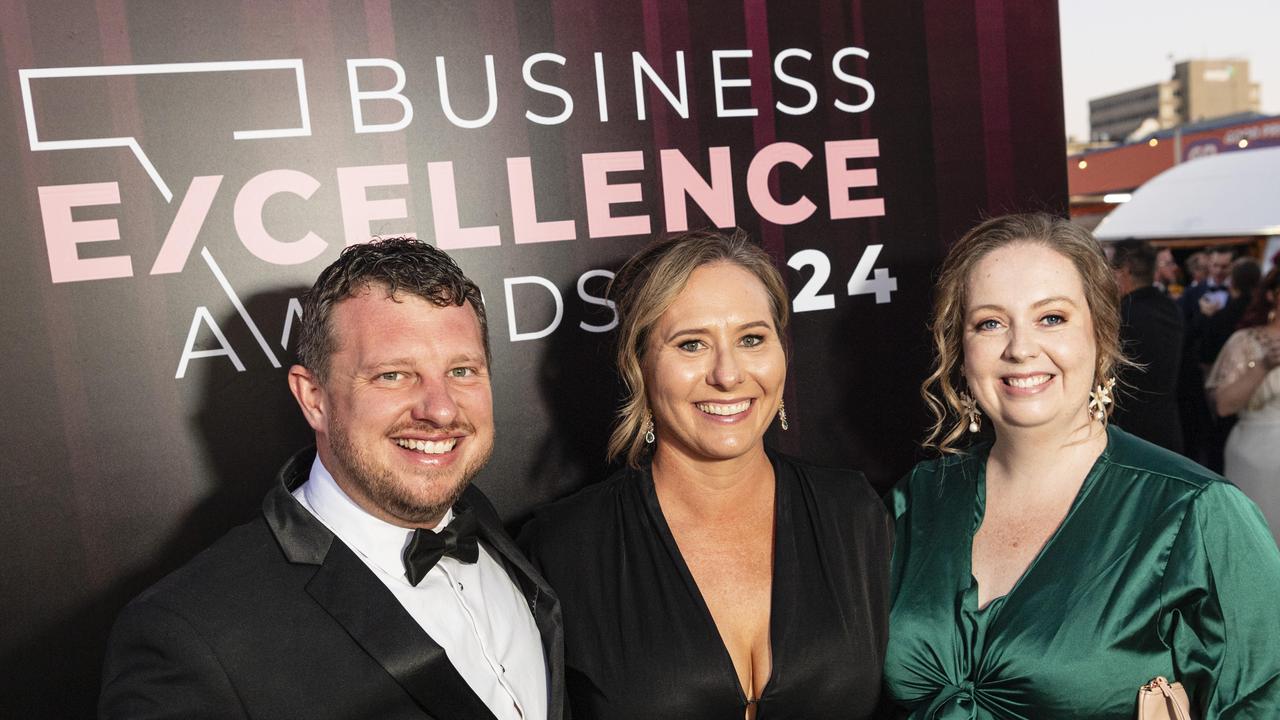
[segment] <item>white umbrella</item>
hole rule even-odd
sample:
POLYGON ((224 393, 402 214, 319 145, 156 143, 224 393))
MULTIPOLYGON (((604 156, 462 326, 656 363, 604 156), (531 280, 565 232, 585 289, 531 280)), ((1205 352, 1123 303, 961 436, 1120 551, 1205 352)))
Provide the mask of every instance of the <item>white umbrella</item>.
POLYGON ((1153 178, 1136 190, 1129 201, 1119 206, 1098 225, 1094 233, 1100 240, 1228 237, 1280 235, 1280 147, 1227 152, 1178 164, 1153 178))

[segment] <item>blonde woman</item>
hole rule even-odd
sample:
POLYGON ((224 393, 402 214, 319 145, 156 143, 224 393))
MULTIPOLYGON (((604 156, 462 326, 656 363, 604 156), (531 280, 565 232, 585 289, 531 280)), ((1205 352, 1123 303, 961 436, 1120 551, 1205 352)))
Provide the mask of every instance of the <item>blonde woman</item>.
POLYGON ((764 447, 764 433, 771 424, 788 425, 782 400, 787 367, 785 345, 789 298, 770 258, 742 234, 693 233, 655 242, 630 259, 619 272, 611 292, 619 315, 617 363, 629 392, 610 445, 611 455, 627 464, 618 474, 536 514, 521 540, 560 598, 565 628, 567 694, 575 720, 690 719, 704 720, 862 718, 873 714, 880 694, 886 627, 890 523, 881 503, 859 472, 817 468, 764 447))

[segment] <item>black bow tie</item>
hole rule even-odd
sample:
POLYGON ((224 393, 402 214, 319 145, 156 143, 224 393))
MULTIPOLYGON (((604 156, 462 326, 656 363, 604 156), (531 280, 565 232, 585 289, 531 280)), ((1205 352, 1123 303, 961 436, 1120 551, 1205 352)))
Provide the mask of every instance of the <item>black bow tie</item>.
POLYGON ((406 578, 415 588, 442 557, 449 556, 465 563, 476 563, 479 551, 477 537, 478 523, 474 513, 467 509, 455 510, 455 516, 448 526, 438 532, 428 529, 417 529, 402 553, 406 578))

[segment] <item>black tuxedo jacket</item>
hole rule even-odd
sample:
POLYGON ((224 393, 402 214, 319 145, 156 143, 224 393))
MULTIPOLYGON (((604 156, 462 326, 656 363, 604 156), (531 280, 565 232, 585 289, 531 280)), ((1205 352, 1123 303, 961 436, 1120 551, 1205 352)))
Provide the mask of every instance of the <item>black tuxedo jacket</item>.
POLYGON ((1121 370, 1116 409, 1111 421, 1134 435, 1175 452, 1183 452, 1183 441, 1177 394, 1179 371, 1184 345, 1184 320, 1176 304, 1156 287, 1143 287, 1126 294, 1120 302, 1121 318, 1120 336, 1123 350, 1129 358, 1142 365, 1143 369, 1125 368, 1121 370))
MULTIPOLYGON (((366 565, 289 494, 307 479, 314 451, 303 451, 290 460, 279 474, 279 482, 264 499, 262 517, 235 529, 188 563, 127 605, 113 628, 105 663, 99 714, 108 719, 344 718, 491 719, 493 715, 452 666, 442 648, 428 636, 366 565)), ((460 502, 470 505, 480 521, 480 539, 500 561, 526 597, 542 637, 548 674, 548 719, 563 717, 563 642, 559 601, 504 531, 495 510, 479 490, 469 486, 460 502)))

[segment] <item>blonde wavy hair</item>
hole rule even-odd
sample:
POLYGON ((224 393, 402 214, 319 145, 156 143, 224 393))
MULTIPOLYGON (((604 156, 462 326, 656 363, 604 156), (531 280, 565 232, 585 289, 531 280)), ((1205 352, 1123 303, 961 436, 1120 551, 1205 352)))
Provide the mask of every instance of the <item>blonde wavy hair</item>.
MULTIPOLYGON (((962 376, 967 281, 975 266, 994 250, 1021 243, 1041 244, 1070 260, 1079 274, 1092 318, 1097 355, 1094 384, 1114 377, 1120 367, 1133 365, 1123 354, 1119 337, 1120 319, 1119 293, 1114 274, 1100 245, 1089 231, 1064 219, 1043 213, 1000 216, 987 220, 972 229, 951 247, 943 263, 937 282, 929 327, 935 351, 933 370, 921 386, 921 394, 934 420, 923 443, 924 447, 946 455, 960 452, 957 442, 965 435, 968 423, 960 399, 962 376)), ((1106 407, 1107 418, 1114 405, 1106 407)))
POLYGON ((717 263, 731 263, 751 273, 762 283, 768 296, 775 330, 780 338, 785 338, 789 320, 789 300, 784 281, 770 256, 740 229, 729 233, 710 231, 693 231, 655 240, 636 253, 624 264, 610 284, 607 295, 615 303, 618 321, 616 365, 626 391, 608 445, 607 454, 610 461, 623 458, 628 466, 637 467, 646 445, 643 438, 649 413, 643 367, 652 328, 684 289, 692 273, 700 267, 717 263))

